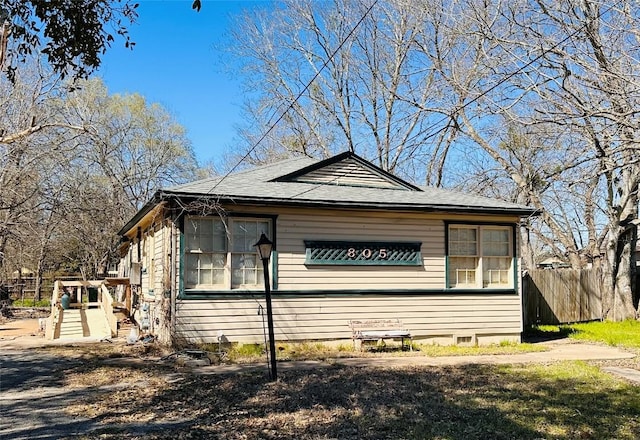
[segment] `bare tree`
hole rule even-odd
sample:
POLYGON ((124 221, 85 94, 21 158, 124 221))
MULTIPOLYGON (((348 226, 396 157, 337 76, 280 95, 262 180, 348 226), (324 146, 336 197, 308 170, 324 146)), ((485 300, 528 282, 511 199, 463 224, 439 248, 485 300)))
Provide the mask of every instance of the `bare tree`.
POLYGON ((60 207, 66 220, 59 227, 66 231, 65 259, 76 262, 84 274, 91 276, 102 273, 117 250, 119 242, 118 231, 160 188, 189 181, 198 172, 196 159, 184 129, 158 104, 149 104, 139 95, 109 95, 101 80, 77 82, 75 90, 58 103, 60 111, 71 124, 81 125, 84 129, 67 138, 65 145, 75 153, 68 161, 64 172, 66 192, 60 207))
POLYGON ((602 186, 604 196, 596 203, 607 223, 600 230, 596 229, 597 218, 594 211, 592 223, 588 225, 589 241, 587 252, 599 257, 604 248, 604 253, 605 315, 616 320, 635 317, 639 299, 633 297, 633 283, 635 279, 634 251, 637 238, 638 220, 638 190, 640 183, 640 145, 636 137, 640 121, 637 109, 640 103, 640 50, 637 45, 640 10, 636 2, 622 2, 618 4, 596 1, 586 1, 577 6, 569 2, 557 3, 538 1, 546 25, 556 30, 555 39, 550 39, 554 49, 544 53, 545 68, 557 72, 554 81, 540 91, 546 105, 541 108, 545 117, 540 119, 556 126, 568 126, 580 136, 584 150, 583 159, 590 159, 592 173, 581 176, 580 183, 590 182, 589 190, 595 191, 598 186, 602 186), (565 36, 561 41, 557 33, 565 36))
POLYGON ((31 63, 19 72, 13 84, 0 78, 0 270, 4 267, 8 244, 11 240, 24 241, 26 230, 20 226, 32 222, 36 218, 42 189, 41 182, 42 177, 51 174, 50 165, 63 147, 51 139, 56 129, 69 128, 66 123, 60 121, 51 111, 51 104, 64 89, 56 77, 49 74, 36 63, 31 63))
POLYGON ((0 111, 0 124, 12 133, 0 140, 0 253, 0 265, 7 263, 7 270, 15 270, 19 264, 28 264, 41 276, 44 271, 65 267, 92 277, 103 271, 118 249, 118 230, 160 187, 184 182, 197 174, 197 164, 185 132, 166 111, 157 105, 147 103, 139 95, 109 96, 100 80, 73 83, 72 87, 34 71, 28 75, 20 70, 14 83, 4 82, 1 97, 5 104, 0 111))
POLYGON ((109 95, 105 86, 99 79, 77 82, 77 90, 68 95, 67 99, 60 102, 60 112, 65 114, 69 124, 83 126, 83 131, 69 140, 77 154, 75 158, 77 166, 87 167, 107 180, 112 192, 110 199, 118 201, 127 214, 119 215, 124 220, 148 201, 158 188, 180 183, 192 178, 196 173, 197 165, 194 153, 184 127, 176 123, 170 114, 158 104, 149 104, 141 95, 109 95))
POLYGON ((638 14, 637 5, 627 4, 620 8, 589 1, 578 4, 574 2, 516 2, 489 4, 460 1, 436 12, 431 19, 436 32, 423 34, 418 44, 438 73, 438 84, 460 103, 450 109, 450 116, 456 120, 459 141, 468 140, 481 149, 475 154, 490 157, 513 186, 518 199, 534 206, 542 212, 537 223, 527 225, 554 253, 566 255, 574 267, 582 267, 587 261, 598 263, 604 242, 605 316, 618 320, 635 316, 632 284, 635 266, 631 249, 635 245, 638 213, 638 145, 634 137, 637 122, 638 56, 635 41, 638 14), (520 127, 520 142, 505 127, 520 127))
MULTIPOLYGON (((350 150, 371 158, 384 169, 402 174, 415 174, 414 161, 430 163, 432 154, 446 156, 446 147, 440 150, 424 148, 433 131, 431 100, 441 92, 431 86, 433 70, 417 68, 419 52, 413 49, 414 41, 423 30, 425 10, 413 7, 410 1, 385 2, 379 6, 373 2, 336 0, 330 3, 305 0, 284 2, 278 9, 267 11, 256 8, 240 17, 233 33, 234 41, 232 52, 244 61, 243 71, 248 77, 247 88, 250 97, 247 106, 248 128, 241 132, 246 142, 240 156, 251 150, 250 161, 261 162, 291 154, 303 154, 316 157, 325 157, 336 152, 350 150)), ((417 177, 424 179, 424 172, 421 168, 417 177)), ((443 144, 451 139, 442 138, 443 144)))
POLYGON ((382 168, 437 185, 463 184, 475 175, 474 189, 536 207, 541 214, 524 222, 527 261, 532 266, 534 247, 567 257, 573 267, 603 264, 606 316, 616 320, 635 316, 638 304, 633 295, 635 263, 632 250, 637 240, 639 159, 636 137, 638 120, 639 5, 625 0, 612 5, 596 0, 574 1, 520 0, 505 2, 479 2, 471 0, 405 2, 401 0, 372 2, 283 2, 280 9, 243 16, 236 29, 236 53, 245 59, 253 105, 248 106, 251 130, 243 132, 253 162, 294 152, 320 157, 346 148, 376 160, 382 168), (268 132, 266 142, 257 143, 268 132))

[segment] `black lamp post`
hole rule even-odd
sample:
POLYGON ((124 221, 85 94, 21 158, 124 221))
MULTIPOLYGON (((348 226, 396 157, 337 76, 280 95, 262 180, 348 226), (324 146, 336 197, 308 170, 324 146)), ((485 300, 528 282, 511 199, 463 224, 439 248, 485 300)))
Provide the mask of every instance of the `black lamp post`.
POLYGON ((267 310, 270 357, 270 376, 271 380, 277 380, 276 354, 275 343, 273 319, 271 299, 271 293, 269 277, 268 265, 273 246, 273 243, 262 233, 258 242, 253 245, 257 248, 258 254, 263 264, 264 282, 266 298, 267 310))

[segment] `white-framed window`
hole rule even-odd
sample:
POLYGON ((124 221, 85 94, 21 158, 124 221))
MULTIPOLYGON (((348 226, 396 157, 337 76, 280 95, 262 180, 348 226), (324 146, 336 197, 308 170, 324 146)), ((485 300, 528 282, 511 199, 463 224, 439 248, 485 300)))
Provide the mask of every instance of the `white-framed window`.
POLYGON ((514 281, 513 228, 509 226, 491 225, 468 225, 450 224, 448 228, 448 288, 514 288, 514 281))
POLYGON ((255 289, 264 287, 264 276, 263 267, 254 245, 259 240, 260 234, 265 233, 269 237, 271 228, 271 220, 262 218, 229 218, 224 221, 218 217, 190 217, 185 217, 184 228, 185 268, 185 289, 255 289))

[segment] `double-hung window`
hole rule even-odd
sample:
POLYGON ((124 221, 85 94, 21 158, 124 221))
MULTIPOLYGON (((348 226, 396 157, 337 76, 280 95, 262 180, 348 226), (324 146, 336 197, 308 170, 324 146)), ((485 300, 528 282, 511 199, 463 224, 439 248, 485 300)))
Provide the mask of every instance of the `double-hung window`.
POLYGON ((224 221, 218 217, 187 217, 184 224, 185 272, 185 289, 211 289, 220 290, 261 288, 264 284, 264 278, 263 267, 254 245, 259 239, 260 235, 264 233, 269 237, 271 223, 270 219, 252 218, 229 218, 224 221))
POLYGON ((514 288, 514 281, 513 228, 509 226, 487 225, 456 225, 448 226, 448 288, 514 288))

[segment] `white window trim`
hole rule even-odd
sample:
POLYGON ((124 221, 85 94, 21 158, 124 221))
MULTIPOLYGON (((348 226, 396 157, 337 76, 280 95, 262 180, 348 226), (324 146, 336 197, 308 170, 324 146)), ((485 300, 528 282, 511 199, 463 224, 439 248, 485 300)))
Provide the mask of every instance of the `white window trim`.
MULTIPOLYGON (((510 290, 516 288, 515 283, 514 272, 516 265, 513 245, 515 238, 513 227, 508 225, 460 223, 449 223, 447 227, 448 252, 447 253, 447 289, 456 290, 472 289, 483 290, 492 289, 497 290, 501 289, 510 290), (483 255, 483 233, 488 230, 508 230, 508 248, 510 263, 507 276, 508 281, 507 284, 495 283, 484 285, 484 262, 486 258, 490 258, 493 256, 483 255), (451 231, 452 228, 465 229, 475 229, 477 233, 476 255, 451 255, 450 243, 451 231), (450 275, 450 259, 459 257, 477 258, 478 262, 476 268, 475 283, 453 284, 450 275)), ((507 256, 499 257, 496 258, 507 258, 507 256)))
MULTIPOLYGON (((224 272, 224 283, 188 285, 187 280, 186 271, 188 270, 186 266, 187 255, 192 254, 216 254, 222 252, 203 252, 199 250, 187 251, 186 231, 182 231, 185 235, 185 240, 183 256, 185 260, 183 271, 183 277, 184 289, 187 291, 201 291, 205 290, 228 291, 259 290, 264 290, 264 281, 263 276, 259 277, 257 284, 242 284, 232 287, 232 260, 233 256, 241 253, 248 253, 255 254, 257 264, 263 265, 258 256, 257 251, 253 249, 249 252, 232 251, 231 235, 233 221, 246 221, 267 222, 270 236, 273 229, 273 219, 269 217, 251 216, 244 216, 230 217, 223 219, 218 217, 214 218, 209 216, 186 216, 184 221, 202 219, 222 221, 225 227, 226 233, 226 246, 224 272)), ((254 240, 257 242, 259 237, 254 240)))

